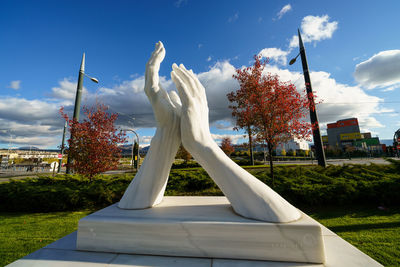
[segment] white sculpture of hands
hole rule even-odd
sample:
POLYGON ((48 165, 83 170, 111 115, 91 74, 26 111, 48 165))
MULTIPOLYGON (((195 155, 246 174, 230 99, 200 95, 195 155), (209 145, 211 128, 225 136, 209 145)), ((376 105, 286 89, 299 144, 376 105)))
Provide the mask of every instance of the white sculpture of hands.
POLYGON ((207 172, 216 183, 229 200, 235 212, 245 217, 272 222, 288 222, 298 220, 301 216, 300 212, 273 190, 236 164, 222 151, 212 138, 209 129, 208 112, 208 108, 205 90, 191 69, 189 72, 182 64, 179 67, 174 63, 171 76, 178 90, 180 98, 182 102, 181 117, 181 136, 183 145, 193 156, 207 172))
POLYGON ((181 104, 177 93, 173 91, 169 94, 163 89, 159 83, 159 73, 160 65, 165 56, 165 50, 162 42, 157 42, 155 49, 146 65, 145 80, 145 92, 152 106, 157 124, 157 129, 149 150, 140 169, 126 190, 122 198, 118 204, 118 207, 124 209, 139 209, 148 208, 156 205, 162 201, 168 178, 171 166, 175 158, 175 156, 181 142, 180 133, 180 114, 181 104))
POLYGON ((169 95, 160 87, 158 72, 166 51, 160 41, 146 66, 146 74, 145 91, 152 105, 157 123, 156 133, 151 142, 151 146, 139 171, 125 192, 118 206, 124 209, 139 209, 151 207, 161 202, 168 178, 169 171, 182 138, 183 145, 203 167, 220 188, 229 200, 234 210, 239 214, 245 217, 272 222, 289 222, 301 218, 300 212, 270 188, 236 164, 222 151, 212 138, 209 130, 208 109, 207 100, 204 88, 192 71, 188 71, 183 65, 179 67, 174 63, 171 76, 179 92, 179 98, 174 91, 169 95))

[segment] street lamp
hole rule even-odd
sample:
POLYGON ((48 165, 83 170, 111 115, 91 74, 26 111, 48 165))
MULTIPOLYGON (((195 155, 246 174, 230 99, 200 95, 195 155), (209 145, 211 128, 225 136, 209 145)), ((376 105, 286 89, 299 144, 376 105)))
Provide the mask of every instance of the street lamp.
POLYGON ((65 148, 64 144, 65 142, 65 138, 67 126, 67 121, 66 121, 63 129, 63 133, 61 147, 60 146, 61 154, 61 158, 59 160, 58 173, 62 172, 61 171, 62 163, 62 156, 64 152, 65 148))
MULTIPOLYGON (((136 169, 138 172, 139 168, 140 158, 139 149, 140 151, 139 146, 139 137, 137 133, 132 129, 126 129, 123 131, 130 131, 134 133, 136 135, 138 147, 137 156, 137 165, 136 169)), ((132 140, 132 150, 131 163, 133 169, 134 166, 134 137, 132 140)))
POLYGON ((400 157, 400 152, 399 154, 400 148, 400 129, 398 129, 395 133, 393 139, 393 144, 395 148, 397 156, 398 157, 400 157))
MULTIPOLYGON (((80 109, 81 100, 82 94, 83 82, 84 76, 86 76, 92 80, 93 82, 98 83, 98 79, 89 76, 84 72, 85 66, 85 53, 83 53, 83 55, 79 72, 78 80, 77 89, 74 108, 73 119, 75 121, 79 121, 80 109)), ((67 163, 66 173, 69 174, 70 172, 70 166, 73 159, 70 157, 70 153, 69 152, 67 163)), ((73 140, 73 133, 71 130, 71 140, 73 140)))
POLYGON ((311 83, 306 55, 305 50, 299 29, 298 28, 299 46, 300 52, 296 57, 289 61, 289 66, 295 63, 298 56, 301 56, 303 72, 304 76, 306 89, 309 103, 310 117, 312 128, 314 144, 316 149, 316 154, 318 162, 318 165, 326 167, 326 161, 323 147, 322 142, 316 109, 311 83))

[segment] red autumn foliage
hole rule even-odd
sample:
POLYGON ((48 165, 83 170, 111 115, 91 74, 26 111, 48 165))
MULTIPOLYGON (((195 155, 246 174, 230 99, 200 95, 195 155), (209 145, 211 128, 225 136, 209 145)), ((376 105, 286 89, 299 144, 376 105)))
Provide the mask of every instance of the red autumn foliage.
POLYGON ((224 137, 221 142, 221 148, 225 153, 226 154, 229 156, 234 152, 234 148, 232 144, 231 139, 228 137, 224 137))
POLYGON ((70 132, 74 140, 68 139, 69 149, 68 156, 72 157, 73 161, 72 166, 75 172, 85 175, 91 179, 98 174, 116 168, 121 156, 121 150, 117 145, 126 142, 125 133, 116 129, 114 123, 119 115, 106 113, 108 109, 105 105, 97 103, 95 107, 83 107, 85 118, 82 123, 72 119, 64 112, 64 107, 60 108, 60 113, 68 123, 70 132))
POLYGON ((182 144, 181 144, 177 152, 176 157, 176 158, 183 159, 186 164, 188 163, 188 162, 192 157, 190 153, 184 148, 182 144))
POLYGON ((237 74, 233 77, 238 80, 240 85, 240 89, 229 94, 228 98, 231 102, 235 101, 237 105, 233 107, 233 114, 236 118, 237 124, 241 129, 243 125, 250 125, 256 135, 258 140, 265 140, 268 148, 271 173, 271 177, 274 178, 273 169, 272 152, 276 145, 288 141, 291 137, 304 138, 310 137, 310 124, 305 121, 309 105, 309 102, 306 95, 301 95, 293 84, 288 82, 281 82, 278 75, 273 75, 270 73, 263 74, 267 60, 262 61, 260 56, 254 56, 255 61, 253 65, 247 68, 236 70, 237 74))
MULTIPOLYGON (((252 98, 254 87, 258 85, 258 81, 261 79, 262 73, 261 63, 260 60, 256 60, 255 64, 251 67, 243 69, 237 69, 236 74, 232 77, 239 81, 240 89, 227 94, 228 99, 232 104, 228 107, 232 109, 232 115, 236 120, 236 127, 233 128, 236 130, 241 129, 245 129, 248 135, 249 141, 249 147, 250 153, 251 165, 254 165, 253 154, 253 143, 254 127, 256 124, 256 119, 254 116, 254 111, 250 102, 252 98)), ((265 60, 265 65, 267 62, 265 60)))

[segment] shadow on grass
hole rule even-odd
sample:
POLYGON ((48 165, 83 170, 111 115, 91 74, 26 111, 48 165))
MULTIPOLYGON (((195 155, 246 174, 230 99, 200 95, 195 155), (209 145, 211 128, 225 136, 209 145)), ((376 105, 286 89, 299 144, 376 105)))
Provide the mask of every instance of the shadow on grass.
POLYGON ((389 228, 400 227, 400 222, 383 222, 381 223, 359 224, 348 225, 338 226, 333 226, 329 227, 329 229, 336 233, 343 232, 355 232, 365 230, 382 229, 389 228))
POLYGON ((74 212, 79 213, 89 213, 86 215, 88 215, 98 210, 94 210, 84 209, 85 210, 69 211, 61 211, 51 212, 45 213, 47 212, 0 212, 0 218, 14 218, 25 217, 28 213, 30 218, 39 218, 41 219, 45 217, 47 219, 56 219, 65 216, 69 215, 74 212))
POLYGON ((375 216, 388 216, 396 214, 400 214, 400 207, 388 207, 383 210, 380 209, 376 206, 363 206, 357 205, 359 206, 341 206, 343 207, 338 206, 318 207, 299 207, 302 211, 309 215, 311 215, 316 219, 331 219, 345 216, 349 216, 356 218, 361 218, 375 216))

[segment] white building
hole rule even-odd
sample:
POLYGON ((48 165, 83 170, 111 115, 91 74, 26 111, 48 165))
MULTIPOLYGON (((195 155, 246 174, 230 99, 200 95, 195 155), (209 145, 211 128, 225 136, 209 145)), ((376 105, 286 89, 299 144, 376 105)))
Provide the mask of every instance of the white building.
POLYGON ((287 152, 291 150, 293 151, 300 150, 306 151, 310 149, 307 141, 303 140, 293 137, 293 138, 285 143, 278 144, 276 148, 276 151, 277 155, 282 155, 282 150, 284 150, 287 152))
POLYGON ((42 158, 40 159, 49 158, 58 158, 58 156, 59 152, 57 151, 34 150, 31 151, 27 150, 20 150, 16 149, 14 150, 0 149, 0 157, 4 157, 5 156, 9 158, 9 159, 20 158, 28 159, 33 158, 42 158))

